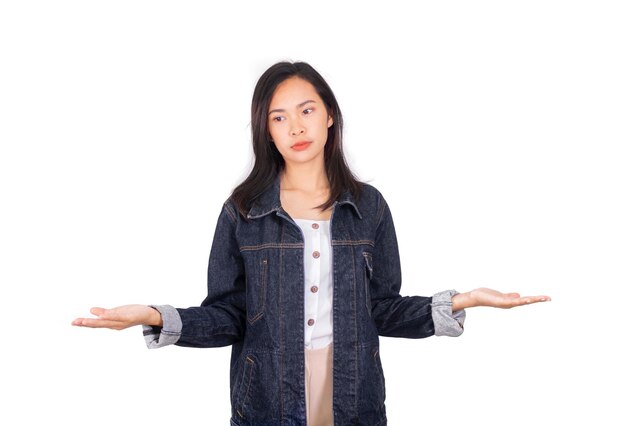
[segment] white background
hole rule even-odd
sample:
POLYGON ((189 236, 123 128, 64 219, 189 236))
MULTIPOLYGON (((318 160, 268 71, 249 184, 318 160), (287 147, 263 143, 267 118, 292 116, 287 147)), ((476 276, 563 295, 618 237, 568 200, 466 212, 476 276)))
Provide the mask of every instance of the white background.
POLYGON ((387 410, 390 425, 479 425, 623 424, 624 341, 623 306, 626 280, 625 13, 618 1, 452 1, 409 4, 397 2, 246 2, 82 1, 4 1, 0 7, 0 264, 2 341, 0 424, 126 425, 227 424, 230 413, 228 384, 230 348, 209 349, 167 348, 148 352, 138 327, 120 332, 70 327, 70 322, 94 306, 110 307, 128 303, 166 303, 181 307, 196 305, 204 298, 207 260, 218 212, 233 187, 243 179, 251 164, 249 103, 256 80, 267 67, 280 60, 305 60, 329 81, 345 114, 345 151, 357 175, 380 189, 392 208, 401 251, 405 295, 427 295, 450 288, 464 291, 483 286, 530 295, 549 294, 554 301, 510 310, 470 309, 463 337, 416 340, 381 338, 381 355, 387 383, 387 410))

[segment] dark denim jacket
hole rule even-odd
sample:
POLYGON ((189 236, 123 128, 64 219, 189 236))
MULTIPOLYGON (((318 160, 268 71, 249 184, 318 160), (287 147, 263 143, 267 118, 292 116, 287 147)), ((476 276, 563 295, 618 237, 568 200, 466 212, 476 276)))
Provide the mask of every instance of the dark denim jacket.
MULTIPOLYGON (((168 306, 157 306, 164 318, 164 328, 143 327, 148 347, 158 347, 173 343, 180 346, 213 347, 232 345, 230 377, 232 425, 306 425, 304 358, 304 242, 301 230, 281 206, 278 177, 272 188, 264 193, 252 207, 246 219, 239 215, 230 199, 226 201, 219 216, 209 259, 208 276, 208 295, 199 308, 175 309, 168 306)), ((331 220, 331 237, 333 270, 333 408, 335 425, 385 425, 385 381, 380 359, 379 336, 422 338, 434 335, 458 335, 462 333, 464 311, 452 313, 450 298, 456 291, 441 292, 432 297, 400 296, 401 272, 397 241, 390 209, 381 194, 373 186, 366 184, 359 203, 346 191, 334 205, 331 220)))

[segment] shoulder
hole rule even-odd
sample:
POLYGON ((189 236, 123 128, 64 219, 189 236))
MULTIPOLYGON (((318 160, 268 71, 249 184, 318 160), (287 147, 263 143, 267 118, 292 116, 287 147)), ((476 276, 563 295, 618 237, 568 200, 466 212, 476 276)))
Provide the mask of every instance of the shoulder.
POLYGON ((379 223, 387 207, 387 202, 382 194, 375 186, 361 181, 361 192, 358 202, 359 210, 374 218, 374 223, 379 223))
POLYGON ((379 190, 374 186, 370 184, 365 182, 361 182, 362 186, 361 198, 369 202, 374 201, 384 201, 384 198, 379 190))
POLYGON ((221 215, 227 215, 232 224, 236 224, 239 218, 238 210, 231 194, 224 202, 222 206, 221 215))

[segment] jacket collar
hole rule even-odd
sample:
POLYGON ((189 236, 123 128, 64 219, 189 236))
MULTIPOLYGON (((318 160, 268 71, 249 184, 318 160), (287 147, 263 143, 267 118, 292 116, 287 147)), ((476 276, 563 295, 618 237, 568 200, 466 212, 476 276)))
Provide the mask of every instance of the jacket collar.
MULTIPOLYGON (((253 203, 247 215, 247 219, 254 219, 259 218, 273 212, 276 212, 282 210, 280 199, 280 174, 278 174, 270 188, 269 188, 258 197, 253 203)), ((351 193, 347 190, 343 192, 335 203, 335 206, 339 206, 345 204, 351 205, 355 213, 361 220, 362 218, 361 214, 351 193)))

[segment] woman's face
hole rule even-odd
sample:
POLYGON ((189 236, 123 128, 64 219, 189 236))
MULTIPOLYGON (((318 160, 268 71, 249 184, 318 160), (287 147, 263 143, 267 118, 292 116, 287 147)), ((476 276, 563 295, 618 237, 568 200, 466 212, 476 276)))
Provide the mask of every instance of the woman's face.
POLYGON ((332 117, 329 116, 324 103, 317 93, 313 85, 303 79, 296 77, 290 77, 278 85, 270 102, 268 118, 268 130, 278 150, 284 159, 287 165, 314 161, 319 162, 322 168, 324 164, 323 154, 328 134, 328 129, 333 123, 332 117))

